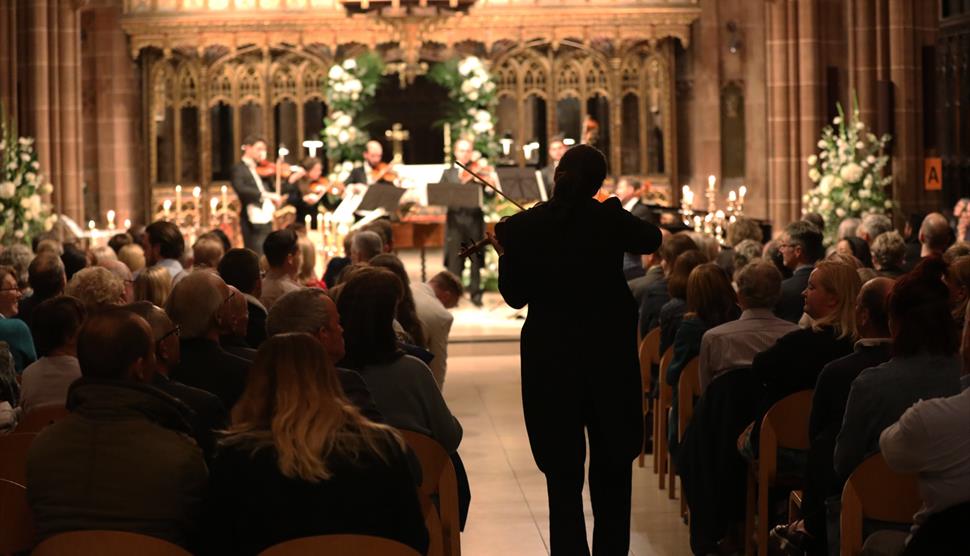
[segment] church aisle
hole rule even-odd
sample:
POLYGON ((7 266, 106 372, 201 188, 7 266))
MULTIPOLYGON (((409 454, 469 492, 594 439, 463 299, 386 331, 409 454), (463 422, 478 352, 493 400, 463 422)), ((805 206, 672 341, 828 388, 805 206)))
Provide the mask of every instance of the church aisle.
MULTIPOLYGON (((548 511, 544 479, 532 460, 522 415, 517 343, 452 344, 444 395, 453 412, 462 421, 464 436, 460 451, 470 479, 473 496, 466 530, 462 536, 462 552, 471 556, 513 555, 518 556, 536 556, 548 554, 548 511)), ((648 461, 648 467, 634 469, 631 553, 636 556, 677 556, 690 554, 687 528, 679 518, 679 500, 668 500, 666 491, 659 491, 648 461)), ((592 520, 587 490, 585 494, 588 534, 592 539, 592 520)))

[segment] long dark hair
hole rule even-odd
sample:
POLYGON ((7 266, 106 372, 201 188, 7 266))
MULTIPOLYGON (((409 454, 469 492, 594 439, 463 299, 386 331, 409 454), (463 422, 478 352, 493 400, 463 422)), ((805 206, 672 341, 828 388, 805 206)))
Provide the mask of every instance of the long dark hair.
POLYGON ((555 175, 555 187, 553 195, 553 202, 570 205, 591 197, 596 194, 605 179, 607 171, 606 159, 602 152, 589 145, 576 145, 566 151, 556 168, 555 175))
POLYGON ((949 307, 949 290, 943 279, 947 270, 947 264, 938 256, 923 258, 913 271, 899 278, 890 293, 888 302, 893 340, 893 352, 895 356, 911 356, 923 353, 936 355, 951 356, 957 352, 958 342, 949 307))
POLYGON ((386 268, 395 274, 402 281, 403 291, 400 303, 398 304, 396 316, 399 323, 408 334, 414 344, 427 348, 428 344, 426 335, 421 322, 418 318, 413 295, 410 289, 410 280, 402 262, 397 256, 385 253, 374 257, 368 262, 372 266, 386 268))
POLYGON ((393 362, 404 353, 399 349, 393 325, 397 307, 403 294, 403 286, 399 278, 388 269, 376 267, 364 267, 354 271, 342 286, 337 303, 344 331, 346 354, 341 366, 357 370, 371 364, 381 364, 393 362))

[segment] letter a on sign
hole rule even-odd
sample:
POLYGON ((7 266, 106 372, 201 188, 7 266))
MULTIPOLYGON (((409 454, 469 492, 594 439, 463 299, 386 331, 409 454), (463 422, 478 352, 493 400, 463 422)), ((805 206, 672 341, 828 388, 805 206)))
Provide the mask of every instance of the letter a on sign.
POLYGON ((940 157, 932 157, 930 158, 926 158, 924 164, 924 187, 926 191, 937 191, 942 189, 942 162, 940 157))

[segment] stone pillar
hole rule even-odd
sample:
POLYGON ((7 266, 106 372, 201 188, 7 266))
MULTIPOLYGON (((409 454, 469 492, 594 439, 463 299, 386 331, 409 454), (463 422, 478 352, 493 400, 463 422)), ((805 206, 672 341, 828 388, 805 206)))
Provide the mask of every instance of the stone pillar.
POLYGON ((787 0, 775 0, 766 3, 767 39, 766 43, 767 71, 768 129, 768 215, 775 227, 779 228, 797 216, 792 198, 793 190, 789 170, 793 144, 789 135, 791 123, 789 99, 792 87, 789 64, 788 7, 787 0))
POLYGON ((17 113, 18 55, 17 3, 10 1, 0 3, 0 68, 5 68, 0 73, 0 102, 3 106, 4 113, 0 114, 0 118, 16 119, 17 113))
POLYGON ((793 165, 794 183, 798 184, 795 200, 799 203, 802 195, 814 186, 807 176, 807 157, 817 152, 817 142, 820 136, 821 123, 825 118, 821 108, 822 100, 822 90, 820 62, 820 50, 818 26, 818 0, 799 0, 797 9, 798 63, 798 91, 799 99, 798 110, 793 116, 798 119, 799 135, 799 145, 793 165))
MULTIPOLYGON (((707 188, 707 177, 713 174, 719 178, 718 185, 721 186, 721 142, 720 101, 721 73, 720 60, 723 49, 720 38, 720 19, 718 2, 714 0, 701 0, 702 13, 697 23, 690 48, 696 50, 694 76, 693 75, 694 116, 689 119, 691 128, 692 146, 694 157, 692 187, 697 194, 698 208, 706 208, 702 193, 707 188)), ((672 184, 672 189, 677 190, 679 184, 672 184)))
MULTIPOLYGON (((875 0, 850 0, 849 8, 851 11, 852 21, 849 28, 850 56, 850 103, 854 101, 852 94, 854 92, 859 103, 860 115, 864 122, 872 128, 876 125, 875 117, 877 109, 877 48, 875 0)), ((851 112, 852 106, 846 107, 847 113, 851 112)))
POLYGON ((58 4, 58 13, 57 68, 59 88, 56 107, 60 119, 59 134, 53 141, 60 146, 60 164, 54 182, 56 187, 60 187, 63 197, 63 211, 70 217, 84 221, 84 212, 81 165, 80 82, 80 42, 79 13, 70 0, 61 0, 58 4))

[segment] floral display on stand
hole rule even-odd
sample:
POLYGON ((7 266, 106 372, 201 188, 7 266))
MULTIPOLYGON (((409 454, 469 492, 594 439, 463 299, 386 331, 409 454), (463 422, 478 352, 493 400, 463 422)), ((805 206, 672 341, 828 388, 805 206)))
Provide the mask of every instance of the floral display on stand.
POLYGON ((0 243, 4 244, 25 243, 29 244, 32 238, 52 228, 57 217, 51 213, 51 207, 43 201, 42 196, 51 193, 52 187, 40 172, 40 166, 33 146, 34 142, 33 138, 18 136, 15 128, 4 119, 0 119, 0 161, 3 165, 0 169, 0 243))
POLYGON ((477 156, 492 158, 498 151, 498 144, 495 134, 495 121, 494 110, 497 104, 496 83, 480 58, 473 56, 468 56, 459 61, 455 59, 439 63, 432 67, 428 74, 429 79, 447 89, 452 103, 444 122, 449 124, 452 143, 461 138, 471 139, 477 156))
POLYGON ((372 103, 383 69, 383 63, 378 55, 370 51, 355 58, 350 58, 331 67, 328 73, 325 101, 331 113, 324 119, 323 140, 328 158, 335 167, 340 163, 359 161, 365 144, 369 139, 368 133, 360 128, 360 114, 372 103))
POLYGON ((893 178, 885 173, 890 157, 884 151, 891 138, 888 134, 878 137, 861 121, 858 106, 853 109, 851 116, 847 119, 840 104, 838 108, 839 116, 833 119, 832 126, 826 126, 818 143, 819 153, 808 157, 808 176, 816 186, 803 196, 803 213, 814 212, 820 214, 826 222, 826 228, 823 232, 827 245, 836 242, 839 224, 845 218, 862 216, 869 213, 884 213, 892 211, 894 204, 888 196, 887 187, 892 184, 893 178))

